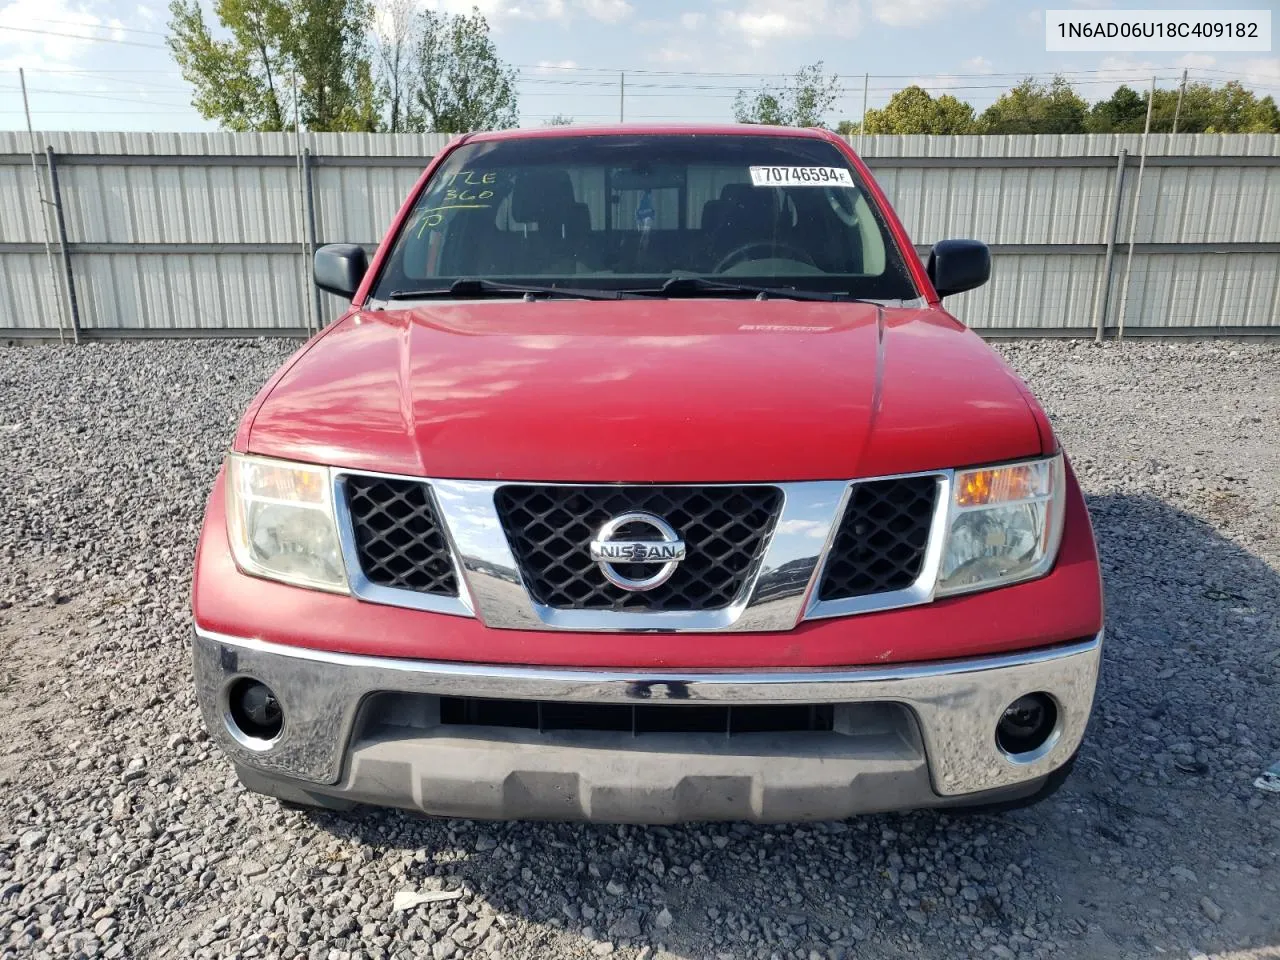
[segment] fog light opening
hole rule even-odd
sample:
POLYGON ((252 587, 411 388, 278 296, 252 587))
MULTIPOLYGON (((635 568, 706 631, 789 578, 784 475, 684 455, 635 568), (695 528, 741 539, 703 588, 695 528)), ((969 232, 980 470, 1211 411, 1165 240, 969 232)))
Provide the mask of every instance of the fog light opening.
POLYGON ((227 711, 229 728, 234 736, 244 745, 254 749, 264 749, 278 738, 283 728, 283 712, 275 693, 267 685, 251 677, 242 677, 233 684, 228 691, 227 711))
POLYGON ((1018 698, 1005 709, 996 727, 996 743, 1000 750, 1014 761, 1026 762, 1038 758, 1052 746, 1057 737, 1059 712, 1055 700, 1045 692, 1035 692, 1018 698))

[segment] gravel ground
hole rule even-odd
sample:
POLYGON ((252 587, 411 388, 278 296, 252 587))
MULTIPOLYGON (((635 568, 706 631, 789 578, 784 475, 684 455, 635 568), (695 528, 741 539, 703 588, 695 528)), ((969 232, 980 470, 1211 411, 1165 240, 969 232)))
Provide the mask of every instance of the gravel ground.
POLYGON ((1035 808, 997 816, 895 815, 800 827, 729 824, 668 829, 427 820, 385 810, 352 817, 292 812, 243 791, 202 730, 188 681, 188 573, 204 498, 241 408, 292 346, 274 342, 150 343, 0 350, 0 957, 397 957, 864 957, 1280 957, 1280 796, 1254 788, 1253 779, 1280 755, 1280 355, 1277 345, 1024 343, 1001 347, 1037 390, 1070 448, 1087 491, 1106 566, 1109 631, 1099 703, 1076 772, 1058 796, 1035 808), (436 901, 398 909, 396 892, 442 892, 436 901))

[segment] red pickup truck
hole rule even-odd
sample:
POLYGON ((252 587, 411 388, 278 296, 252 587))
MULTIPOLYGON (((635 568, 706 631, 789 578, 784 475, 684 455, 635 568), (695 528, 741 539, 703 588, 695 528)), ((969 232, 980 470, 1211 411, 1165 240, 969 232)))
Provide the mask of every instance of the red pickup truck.
POLYGON ((459 137, 430 162, 371 261, 359 245, 328 245, 315 253, 315 282, 353 305, 274 374, 246 411, 208 504, 193 580, 195 685, 205 721, 247 787, 291 803, 344 809, 359 801, 451 816, 657 822, 705 819, 802 820, 893 809, 1020 804, 1048 795, 1069 771, 1089 718, 1100 659, 1103 616, 1098 558, 1081 490, 1040 406, 999 357, 941 307, 941 300, 989 279, 989 250, 973 240, 938 242, 923 265, 867 168, 843 140, 824 131, 738 126, 628 127, 483 133, 459 137))

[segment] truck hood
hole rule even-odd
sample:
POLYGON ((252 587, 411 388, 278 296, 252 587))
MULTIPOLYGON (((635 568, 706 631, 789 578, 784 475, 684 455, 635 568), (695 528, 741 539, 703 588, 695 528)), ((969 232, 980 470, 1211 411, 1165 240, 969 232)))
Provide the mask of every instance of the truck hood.
POLYGON ((870 304, 694 299, 642 301, 475 301, 352 314, 318 338, 258 396, 238 445, 258 454, 384 472, 445 478, 585 482, 777 482, 884 475, 1013 459, 1042 453, 1041 432, 1015 375, 980 339, 938 308, 882 309, 870 304))

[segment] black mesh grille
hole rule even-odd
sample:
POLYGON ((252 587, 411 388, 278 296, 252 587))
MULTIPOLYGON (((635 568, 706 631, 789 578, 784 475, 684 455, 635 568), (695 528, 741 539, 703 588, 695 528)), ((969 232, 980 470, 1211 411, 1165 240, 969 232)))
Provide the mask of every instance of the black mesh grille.
POLYGON ((643 733, 715 733, 731 735, 770 732, 829 732, 833 730, 834 704, 804 704, 743 706, 652 704, 641 705, 443 697, 440 701, 440 722, 445 725, 487 726, 541 731, 577 730, 643 733))
POLYGON ((345 481, 347 505, 350 511, 360 567, 373 584, 437 595, 457 596, 458 586, 442 525, 429 495, 428 485, 420 481, 347 474, 345 481))
MULTIPOLYGON (((758 486, 710 487, 591 487, 518 485, 501 487, 496 494, 497 510, 529 590, 538 602, 557 609, 590 609, 626 611, 700 611, 724 608, 736 599, 758 565, 781 506, 782 496, 778 488, 758 486), (686 543, 687 555, 667 582, 646 592, 630 593, 610 583, 589 556, 589 544, 602 525, 615 516, 634 511, 648 512, 666 520, 686 543)), ((640 578, 655 573, 653 565, 615 564, 615 569, 625 577, 640 578)), ((652 539, 652 530, 635 531, 637 538, 652 539)), ((619 538, 633 534, 624 527, 618 531, 619 538)))
POLYGON ((819 591, 820 600, 833 600, 903 589, 910 586, 919 577, 927 545, 938 486, 938 477, 932 475, 874 481, 855 484, 826 564, 819 591))

